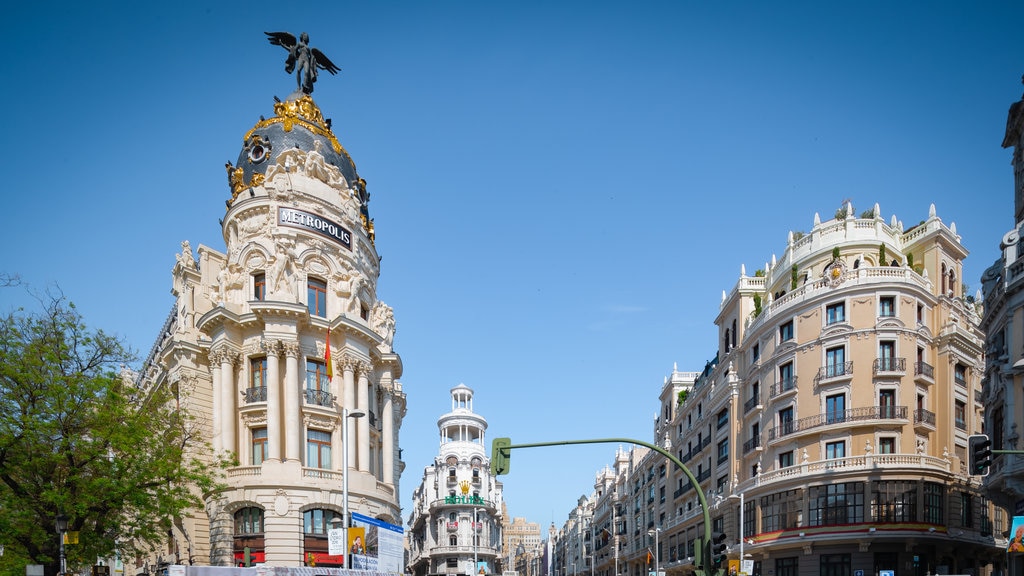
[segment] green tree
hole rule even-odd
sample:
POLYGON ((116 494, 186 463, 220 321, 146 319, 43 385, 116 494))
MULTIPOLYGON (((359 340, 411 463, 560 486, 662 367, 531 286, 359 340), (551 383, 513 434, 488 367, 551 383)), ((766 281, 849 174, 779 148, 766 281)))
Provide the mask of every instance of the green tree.
POLYGON ((59 540, 54 527, 57 514, 69 517, 69 531, 78 531, 79 543, 66 545, 68 570, 92 565, 98 557, 112 557, 116 549, 127 559, 164 541, 169 527, 190 509, 202 506, 201 494, 216 487, 218 472, 192 418, 177 406, 176 390, 164 386, 141 390, 133 373, 126 368, 134 359, 128 347, 116 337, 87 327, 73 304, 60 297, 39 298, 40 312, 17 310, 0 317, 0 542, 6 546, 0 561, 0 574, 23 574, 25 564, 45 564, 53 574, 59 566, 59 540))

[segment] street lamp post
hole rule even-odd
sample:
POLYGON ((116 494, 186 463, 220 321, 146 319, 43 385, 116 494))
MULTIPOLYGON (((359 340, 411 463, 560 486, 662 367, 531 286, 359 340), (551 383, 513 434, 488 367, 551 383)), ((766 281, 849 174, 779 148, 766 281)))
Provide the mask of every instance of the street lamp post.
POLYGON ((59 537, 59 554, 60 574, 63 576, 66 572, 66 559, 64 539, 64 535, 67 531, 69 526, 69 518, 61 512, 55 517, 55 528, 59 537))
MULTIPOLYGON (((739 570, 741 574, 743 573, 744 551, 744 542, 745 538, 744 531, 744 493, 740 492, 738 496, 740 503, 739 526, 738 530, 739 538, 739 552, 740 568, 739 570)), ((737 494, 732 494, 726 499, 733 499, 737 497, 737 494)))
POLYGON ((655 559, 655 576, 660 576, 659 555, 659 535, 661 530, 660 527, 657 527, 652 530, 648 531, 648 534, 654 536, 655 540, 654 561, 655 559))
POLYGON ((343 540, 345 549, 344 556, 345 560, 344 564, 344 568, 351 569, 348 534, 349 524, 349 456, 349 445, 348 418, 357 419, 365 416, 365 412, 358 410, 349 411, 347 407, 342 407, 342 441, 343 447, 342 456, 343 478, 343 516, 342 520, 343 540))

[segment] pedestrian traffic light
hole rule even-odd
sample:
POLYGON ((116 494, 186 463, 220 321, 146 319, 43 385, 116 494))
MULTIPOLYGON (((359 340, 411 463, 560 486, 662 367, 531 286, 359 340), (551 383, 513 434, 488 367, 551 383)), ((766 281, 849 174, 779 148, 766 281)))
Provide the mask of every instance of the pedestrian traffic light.
POLYGON ((495 438, 492 443, 491 464, 491 473, 496 476, 508 473, 510 465, 510 453, 511 439, 507 438, 495 438))
POLYGON ((727 546, 725 542, 728 536, 723 532, 716 532, 712 534, 711 551, 711 563, 712 567, 717 568, 721 567, 725 563, 727 546))
POLYGON ((984 434, 978 434, 976 435, 971 435, 968 440, 969 446, 969 475, 987 476, 992 462, 991 442, 988 436, 984 434))

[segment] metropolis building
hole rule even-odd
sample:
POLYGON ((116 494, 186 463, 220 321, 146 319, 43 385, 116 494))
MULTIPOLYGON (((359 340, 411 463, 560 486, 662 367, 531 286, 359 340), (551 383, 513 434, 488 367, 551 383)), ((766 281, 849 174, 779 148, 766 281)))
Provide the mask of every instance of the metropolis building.
POLYGON ((187 564, 237 565, 247 560, 272 566, 340 566, 344 556, 328 556, 327 531, 345 510, 400 526, 399 479, 404 465, 400 458, 399 433, 406 407, 401 384, 402 361, 392 348, 395 325, 392 309, 377 298, 380 269, 366 183, 309 94, 297 90, 242 135, 237 164, 227 164, 226 212, 221 219, 224 250, 199 245, 196 255, 185 241, 172 272, 175 303, 139 379, 144 386, 172 388, 180 405, 196 418, 197 433, 210 440, 214 453, 230 459, 223 490, 204 496, 206 508, 173 524, 167 546, 153 562, 187 564))
MULTIPOLYGON (((882 219, 878 205, 857 215, 849 203, 824 222, 816 214, 809 232, 789 234, 783 254, 749 276, 743 268, 734 287, 723 295, 715 323, 718 328, 717 352, 702 372, 674 372, 662 387, 653 441, 679 458, 696 477, 709 505, 711 531, 725 533, 729 568, 765 576, 877 574, 888 569, 899 575, 999 573, 1003 568, 1009 515, 982 493, 980 477, 968 475, 968 436, 983 431, 983 340, 979 306, 963 292, 962 263, 967 254, 954 225, 942 222, 932 205, 920 223, 907 227, 895 217, 882 219)), ((585 529, 596 536, 592 563, 556 565, 556 575, 643 576, 656 566, 670 576, 691 574, 704 523, 698 496, 688 478, 657 452, 633 449, 628 458, 616 455, 615 479, 598 481, 607 488, 595 491, 593 526, 585 529)), ((556 546, 556 558, 570 555, 556 546)))
POLYGON ((496 574, 501 571, 503 508, 501 482, 490 473, 490 461, 486 454, 486 419, 474 411, 472 389, 462 384, 451 389, 451 411, 438 418, 439 450, 433 464, 425 467, 422 482, 413 491, 412 509, 408 519, 407 543, 409 548, 408 571, 415 576, 496 574))

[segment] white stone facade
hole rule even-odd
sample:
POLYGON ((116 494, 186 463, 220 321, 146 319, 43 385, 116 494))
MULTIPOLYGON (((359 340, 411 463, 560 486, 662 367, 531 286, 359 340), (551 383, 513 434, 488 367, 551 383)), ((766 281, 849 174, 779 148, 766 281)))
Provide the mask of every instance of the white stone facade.
POLYGON ((379 267, 365 186, 309 96, 276 104, 274 118, 262 119, 246 136, 239 168, 228 165, 231 198, 221 224, 226 251, 199 245, 197 259, 186 241, 172 272, 177 303, 147 361, 143 377, 148 386, 176 385, 182 406, 197 418, 197 432, 209 440, 215 454, 234 460, 226 472, 226 489, 205 497, 206 509, 179 523, 172 532, 171 554, 156 561, 238 566, 247 547, 251 561, 275 566, 340 565, 341 557, 327 556, 326 530, 344 508, 342 479, 349 475, 349 511, 400 525, 399 480, 404 465, 399 458, 399 432, 405 412, 401 358, 391 349, 395 326, 391 308, 376 298, 379 267), (349 446, 343 446, 341 425, 348 425, 349 446), (364 416, 343 422, 343 410, 364 416))
POLYGON ((438 418, 440 452, 432 465, 425 467, 422 483, 414 490, 407 539, 409 553, 408 570, 417 576, 432 574, 492 574, 498 572, 502 543, 502 485, 490 472, 490 463, 486 453, 486 419, 473 411, 473 390, 461 384, 451 389, 452 410, 438 418))

